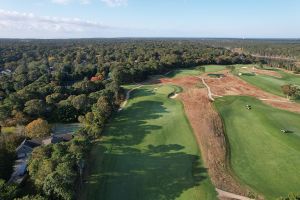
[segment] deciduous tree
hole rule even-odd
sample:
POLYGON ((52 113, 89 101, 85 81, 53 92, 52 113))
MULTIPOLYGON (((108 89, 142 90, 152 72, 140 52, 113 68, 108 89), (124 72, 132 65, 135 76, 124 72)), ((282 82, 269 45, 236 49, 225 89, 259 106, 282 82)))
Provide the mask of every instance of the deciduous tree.
POLYGON ((34 99, 27 101, 25 104, 24 112, 31 116, 39 117, 43 115, 44 113, 45 115, 46 110, 46 106, 44 101, 39 99, 34 99))
POLYGON ((39 138, 47 136, 49 136, 51 132, 51 128, 47 121, 40 118, 36 120, 35 120, 28 124, 25 128, 25 133, 28 137, 33 138, 39 138))

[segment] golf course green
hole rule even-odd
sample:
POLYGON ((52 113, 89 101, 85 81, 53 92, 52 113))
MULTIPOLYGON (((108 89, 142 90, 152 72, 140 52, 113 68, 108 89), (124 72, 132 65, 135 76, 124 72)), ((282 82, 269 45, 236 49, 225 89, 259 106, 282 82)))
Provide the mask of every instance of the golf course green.
POLYGON ((206 65, 202 67, 205 67, 205 72, 208 73, 212 73, 224 70, 226 69, 226 66, 224 65, 206 65))
MULTIPOLYGON (((268 69, 278 72, 281 76, 281 78, 277 77, 259 74, 255 75, 246 75, 238 76, 247 82, 267 92, 280 96, 285 97, 285 96, 282 91, 281 86, 289 84, 296 85, 300 86, 300 76, 284 72, 278 69, 268 69)), ((238 72, 242 72, 242 70, 241 69, 237 69, 236 75, 238 72)))
POLYGON ((115 116, 112 119, 108 124, 101 139, 95 143, 91 153, 89 167, 90 175, 86 179, 83 185, 81 199, 98 200, 171 200, 175 199, 184 200, 198 199, 205 200, 209 200, 216 199, 216 192, 208 176, 207 171, 203 164, 199 150, 191 128, 185 116, 183 107, 180 101, 168 98, 168 95, 175 92, 178 88, 171 86, 144 86, 134 90, 125 108, 115 116))
POLYGON ((241 183, 250 187, 258 193, 263 195, 266 199, 275 199, 281 196, 285 196, 292 192, 300 192, 300 125, 299 121, 300 115, 286 111, 280 110, 269 106, 254 98, 250 97, 229 96, 227 97, 219 98, 213 103, 223 119, 224 124, 229 147, 229 153, 228 158, 231 169, 241 183), (251 110, 246 109, 246 105, 251 105, 251 110), (282 133, 282 130, 286 130, 288 133, 282 133))
POLYGON ((206 73, 211 73, 220 71, 226 69, 226 66, 220 65, 206 65, 202 66, 191 68, 180 69, 174 70, 167 74, 166 73, 166 77, 170 78, 174 78, 186 76, 195 76, 200 75, 204 73, 203 71, 199 70, 199 67, 204 67, 206 73))

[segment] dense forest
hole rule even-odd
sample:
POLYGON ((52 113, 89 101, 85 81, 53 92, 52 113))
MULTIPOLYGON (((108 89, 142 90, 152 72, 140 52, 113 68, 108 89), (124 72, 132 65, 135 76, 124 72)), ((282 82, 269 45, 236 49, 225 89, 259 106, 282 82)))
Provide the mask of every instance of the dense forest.
POLYGON ((234 52, 249 54, 257 58, 257 61, 275 67, 283 68, 300 73, 300 40, 294 39, 210 39, 203 42, 210 45, 217 47, 221 47, 232 50, 234 52))
POLYGON ((80 189, 82 164, 88 156, 89 147, 94 139, 100 136, 107 120, 118 108, 124 97, 124 91, 121 84, 141 82, 151 75, 164 73, 176 68, 185 68, 209 64, 243 64, 255 62, 252 56, 237 52, 233 52, 223 47, 214 47, 201 40, 154 40, 146 39, 142 40, 126 39, 84 39, 80 40, 0 40, 0 127, 26 127, 17 129, 14 133, 6 134, 0 132, 0 199, 51 199, 66 200, 75 198, 75 188, 80 189), (32 139, 43 136, 32 129, 44 130, 48 123, 60 122, 67 123, 80 121, 85 127, 78 131, 75 138, 69 142, 38 147, 33 151, 28 164, 28 178, 20 185, 6 184, 12 172, 13 164, 16 158, 15 149, 25 138, 32 139))
POLYGON ((103 93, 108 97, 110 102, 119 101, 119 84, 142 81, 150 74, 161 73, 176 67, 188 67, 206 64, 218 64, 249 63, 251 58, 231 52, 222 48, 213 48, 203 45, 199 42, 183 41, 171 41, 167 42, 159 41, 88 40, 36 41, 9 41, 3 40, 1 44, 0 53, 0 76, 1 122, 6 125, 14 125, 27 123, 31 120, 40 117, 53 121, 66 122, 76 121, 80 115, 87 113, 103 93))
POLYGON ((300 40, 286 39, 212 39, 210 40, 205 40, 205 43, 210 44, 214 46, 220 47, 231 48, 229 49, 239 48, 243 49, 246 53, 260 55, 265 56, 278 57, 294 59, 300 59, 300 50, 299 43, 300 45, 300 40))

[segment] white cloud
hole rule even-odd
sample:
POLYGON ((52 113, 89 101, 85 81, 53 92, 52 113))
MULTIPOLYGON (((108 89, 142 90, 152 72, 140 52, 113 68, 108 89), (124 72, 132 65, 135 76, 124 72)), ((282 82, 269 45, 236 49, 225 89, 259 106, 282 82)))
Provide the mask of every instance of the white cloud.
POLYGON ((45 16, 37 16, 32 13, 24 13, 13 11, 0 10, 0 32, 4 33, 9 31, 13 33, 31 33, 33 34, 38 33, 42 35, 45 34, 49 35, 53 34, 54 35, 58 33, 61 34, 83 33, 92 32, 100 32, 104 30, 111 29, 112 27, 104 25, 98 22, 92 21, 83 20, 78 18, 65 18, 45 16))
POLYGON ((112 7, 122 6, 127 5, 128 1, 126 0, 100 0, 109 6, 112 7))

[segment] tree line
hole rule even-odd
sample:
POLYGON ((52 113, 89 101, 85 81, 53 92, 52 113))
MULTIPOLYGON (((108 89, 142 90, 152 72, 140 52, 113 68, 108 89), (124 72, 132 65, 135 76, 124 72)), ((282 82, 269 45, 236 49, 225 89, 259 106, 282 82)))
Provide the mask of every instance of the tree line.
POLYGON ((224 48, 216 48, 197 40, 116 40, 88 39, 84 40, 0 40, 0 126, 25 126, 25 128, 8 136, 2 133, 0 139, 0 192, 0 197, 8 200, 16 198, 27 199, 50 199, 67 200, 76 198, 74 188, 80 188, 81 169, 86 161, 90 145, 93 140, 101 135, 107 121, 118 108, 124 97, 124 90, 121 86, 122 84, 139 82, 145 80, 148 76, 163 73, 176 68, 186 68, 209 64, 220 64, 224 65, 237 64, 247 64, 255 61, 251 56, 233 52, 224 48), (45 136, 51 132, 47 131, 48 123, 59 122, 80 122, 85 125, 71 142, 38 147, 32 152, 28 167, 28 177, 22 185, 18 186, 4 184, 9 178, 15 158, 15 148, 25 138, 33 138, 45 136))
POLYGON ((259 63, 266 64, 273 67, 283 68, 291 71, 295 71, 296 73, 300 73, 300 39, 212 39, 210 40, 205 40, 204 43, 211 45, 215 47, 223 47, 231 50, 235 52, 248 54, 252 55, 257 56, 255 62, 259 63))

